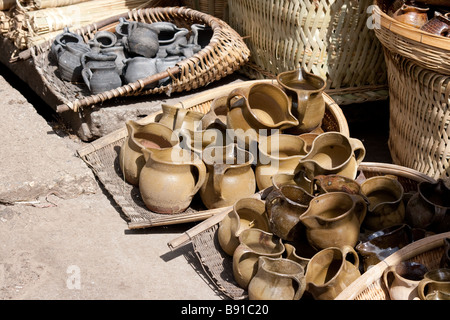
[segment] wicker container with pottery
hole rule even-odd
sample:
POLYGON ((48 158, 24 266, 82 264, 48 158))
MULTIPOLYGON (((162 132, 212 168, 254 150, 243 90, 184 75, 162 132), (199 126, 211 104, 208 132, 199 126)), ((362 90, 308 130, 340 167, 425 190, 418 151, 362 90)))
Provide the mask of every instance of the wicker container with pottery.
MULTIPOLYGON (((112 196, 127 218, 129 229, 142 228, 204 220, 212 216, 227 210, 228 207, 207 210, 199 199, 194 198, 190 207, 183 212, 175 214, 162 214, 150 211, 145 206, 139 194, 139 188, 124 181, 119 165, 119 157, 120 149, 127 136, 127 130, 124 124, 124 127, 98 139, 78 150, 78 154, 91 168, 108 191, 112 196)), ((215 89, 211 89, 198 94, 189 99, 185 99, 173 106, 199 112, 206 114, 210 109, 213 99, 229 94, 234 89, 256 83, 272 83, 274 80, 253 80, 255 81, 237 82, 215 89)), ((324 94, 326 109, 320 132, 325 131, 337 131, 345 135, 349 135, 348 125, 341 109, 328 95, 324 94)), ((154 122, 160 112, 138 120, 142 124, 154 122)))
POLYGON ((242 0, 229 0, 229 24, 243 37, 251 52, 250 62, 241 70, 252 79, 273 78, 281 72, 302 67, 315 74, 327 79, 327 92, 339 105, 387 99, 386 68, 382 52, 382 46, 376 38, 373 30, 367 27, 367 21, 369 17, 368 8, 372 4, 371 0, 356 1, 352 0, 294 0, 260 0, 256 1, 242 0))
POLYGON ((450 121, 448 109, 450 102, 450 39, 429 33, 400 22, 389 16, 387 12, 393 12, 399 5, 398 1, 396 7, 390 7, 391 1, 376 0, 374 14, 379 16, 380 27, 374 29, 377 37, 383 45, 388 72, 390 104, 390 123, 389 146, 394 163, 420 171, 436 179, 450 177, 450 149, 448 128, 450 121))

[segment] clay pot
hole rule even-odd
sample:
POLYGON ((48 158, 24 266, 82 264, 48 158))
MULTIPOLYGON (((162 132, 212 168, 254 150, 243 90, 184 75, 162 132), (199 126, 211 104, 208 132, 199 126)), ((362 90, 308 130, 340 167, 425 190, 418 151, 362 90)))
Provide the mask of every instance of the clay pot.
MULTIPOLYGON (((130 58, 123 60, 124 67, 123 72, 124 81, 127 83, 132 83, 158 73, 156 66, 156 59, 149 58, 143 57, 133 57, 135 58, 130 58)), ((145 86, 145 89, 150 89, 156 87, 158 84, 158 82, 154 82, 149 84, 145 86)))
POLYGON ((359 256, 351 246, 345 245, 341 247, 331 247, 321 250, 313 256, 309 262, 305 276, 307 286, 306 290, 317 300, 332 300, 357 278, 361 276, 359 269, 359 256))
POLYGON ((428 270, 424 265, 414 262, 403 261, 396 265, 390 266, 383 272, 382 279, 389 292, 390 300, 419 300, 417 288, 420 282, 423 279, 425 274, 428 270))
POLYGON ((272 234, 258 229, 251 228, 249 229, 243 230, 239 236, 239 244, 233 254, 233 271, 234 279, 240 287, 246 291, 252 278, 256 275, 258 268, 258 263, 259 257, 264 256, 275 258, 281 258, 285 248, 281 240, 272 234))
POLYGON ((69 43, 76 43, 83 44, 84 42, 82 36, 76 33, 70 32, 68 28, 66 27, 65 26, 62 33, 58 34, 55 38, 54 42, 52 43, 50 53, 51 53, 51 57, 56 61, 58 61, 59 57, 60 54, 66 49, 66 45, 69 43))
POLYGON ((195 132, 201 129, 201 121, 204 115, 203 113, 191 110, 180 108, 175 107, 167 104, 161 104, 162 112, 161 116, 158 120, 158 122, 170 128, 175 131, 178 130, 185 129, 191 132, 195 132))
POLYGON ((438 12, 436 12, 434 17, 421 27, 421 30, 437 35, 445 37, 450 37, 450 20, 448 16, 449 15, 443 15, 438 12))
POLYGON ((206 47, 210 42, 213 35, 213 31, 211 27, 207 25, 201 24, 192 24, 191 27, 191 34, 188 40, 188 43, 190 43, 198 45, 202 48, 206 47))
POLYGON ((191 203, 194 196, 205 181, 206 175, 206 168, 203 162, 198 156, 178 147, 174 147, 169 149, 154 151, 147 149, 142 150, 146 163, 140 172, 139 181, 139 188, 142 199, 148 209, 154 212, 165 214, 173 214, 185 211, 191 203))
POLYGON ((299 218, 302 223, 306 226, 306 235, 309 242, 315 249, 323 249, 328 247, 332 247, 348 245, 354 247, 358 241, 360 228, 366 214, 367 205, 364 199, 358 195, 354 195, 343 192, 332 192, 323 194, 316 197, 311 201, 308 208, 299 218))
POLYGON ((400 224, 404 222, 405 214, 405 206, 403 202, 404 191, 403 187, 395 176, 386 175, 372 177, 364 181, 361 185, 361 190, 368 200, 368 207, 367 214, 363 223, 363 226, 368 229, 374 231, 386 228, 391 226, 400 224))
POLYGON ((222 96, 214 99, 211 103, 210 109, 205 115, 202 119, 202 129, 204 130, 211 126, 218 127, 223 128, 221 129, 226 130, 227 126, 227 115, 228 111, 226 103, 227 99, 227 96, 222 96))
POLYGON ((293 185, 298 187, 302 189, 312 197, 314 193, 313 185, 312 181, 307 178, 305 171, 299 171, 294 174, 278 173, 273 175, 271 179, 272 181, 272 185, 274 189, 279 189, 285 185, 293 185))
POLYGON ((365 156, 365 148, 361 141, 355 138, 350 138, 338 132, 326 132, 319 135, 313 142, 311 149, 306 156, 299 160, 299 164, 295 171, 301 170, 305 171, 308 178, 312 180, 316 175, 322 175, 337 174, 352 179, 356 178, 358 165, 361 163, 365 156))
POLYGON ((302 296, 306 288, 306 284, 303 267, 297 263, 291 260, 280 258, 275 259, 270 257, 260 256, 258 263, 258 269, 255 275, 251 280, 248 286, 248 290, 249 300, 299 300, 302 296))
POLYGON ((141 22, 129 22, 128 29, 128 35, 122 37, 122 43, 128 51, 129 52, 140 56, 148 58, 152 58, 156 56, 158 52, 159 48, 158 35, 158 30, 153 27, 152 24, 149 24, 141 22))
POLYGON ((82 69, 81 59, 82 55, 90 51, 90 49, 88 45, 81 43, 70 42, 65 45, 65 49, 60 52, 58 60, 58 70, 60 74, 61 79, 68 81, 77 83, 83 81, 82 74, 81 75, 82 69))
POLYGON ((115 28, 115 32, 118 38, 119 39, 121 40, 124 36, 128 36, 128 29, 130 22, 125 19, 126 18, 120 17, 119 20, 119 22, 115 28))
POLYGON ((105 65, 96 66, 92 66, 89 68, 84 68, 82 71, 82 76, 85 83, 91 92, 92 94, 96 94, 114 89, 122 85, 122 81, 116 67, 114 61, 113 64, 109 66, 105 65))
POLYGON ((239 236, 245 229, 253 228, 268 232, 270 232, 267 215, 265 208, 265 204, 263 200, 252 198, 243 198, 237 201, 236 201, 232 208, 219 224, 217 234, 219 243, 224 252, 231 256, 232 256, 239 243, 239 236))
POLYGON ((420 28, 427 23, 428 19, 428 14, 429 8, 425 7, 420 7, 412 5, 403 4, 395 13, 394 11, 393 18, 396 20, 416 28, 420 28))
POLYGON ((122 75, 123 73, 123 69, 125 65, 123 61, 127 59, 127 56, 124 50, 124 46, 112 46, 114 47, 110 47, 102 49, 101 49, 100 53, 107 55, 116 55, 116 59, 114 61, 116 65, 119 74, 122 75))
POLYGON ((323 92, 326 86, 326 81, 320 77, 308 72, 304 68, 293 70, 280 73, 277 77, 277 81, 292 97, 293 105, 292 110, 293 114, 299 121, 299 125, 289 129, 289 133, 300 134, 313 131, 315 129, 320 127, 325 113, 325 102, 323 98, 323 92))
POLYGON ((93 40, 93 45, 98 45, 101 49, 114 47, 116 45, 117 41, 117 37, 114 33, 104 30, 103 31, 99 31, 95 33, 93 40))
POLYGON ((255 193, 256 189, 256 185, 255 176, 252 168, 253 158, 252 154, 247 151, 237 148, 237 146, 231 144, 227 146, 207 147, 203 153, 203 160, 206 165, 207 171, 207 176, 206 181, 202 186, 199 193, 204 205, 209 209, 229 206, 233 205, 236 201, 242 198, 249 197, 255 193))
POLYGON ((290 185, 284 185, 278 189, 274 189, 266 196, 266 209, 269 219, 270 231, 284 240, 292 241, 298 238, 306 232, 304 226, 300 221, 300 217, 308 208, 309 204, 313 197, 298 186, 290 185))
POLYGON ((417 289, 420 300, 450 300, 450 269, 443 268, 439 268, 428 271, 424 276, 424 278, 420 281, 417 289))
POLYGON ((151 23, 152 29, 157 31, 158 37, 159 48, 157 53, 157 57, 162 58, 166 57, 168 55, 167 50, 174 49, 178 46, 183 44, 187 44, 187 35, 190 31, 185 28, 181 28, 170 22, 163 21, 151 23))
POLYGON ((293 174, 298 164, 299 160, 303 158, 307 153, 305 149, 305 141, 296 136, 285 134, 273 134, 267 137, 260 136, 258 147, 259 154, 258 161, 255 169, 255 173, 258 189, 262 190, 271 186, 272 184, 271 178, 274 174, 281 173, 293 174))
POLYGON ((141 124, 132 120, 127 120, 126 125, 128 134, 121 147, 119 157, 119 164, 125 180, 129 183, 137 186, 139 182, 140 171, 144 166, 146 161, 143 154, 142 149, 146 148, 153 149, 162 149, 171 148, 179 144, 179 142, 172 130, 162 125, 157 123, 141 124))

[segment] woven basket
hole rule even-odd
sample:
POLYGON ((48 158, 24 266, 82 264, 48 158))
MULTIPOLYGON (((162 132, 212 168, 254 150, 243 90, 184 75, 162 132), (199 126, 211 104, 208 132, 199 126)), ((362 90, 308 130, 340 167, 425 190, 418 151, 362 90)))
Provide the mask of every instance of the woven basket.
POLYGON ((386 51, 386 62, 388 67, 390 96, 390 117, 389 148, 394 163, 412 168, 435 178, 445 178, 450 176, 450 77, 424 68, 413 61, 396 54, 386 51))
MULTIPOLYGON (((129 221, 128 225, 130 229, 143 228, 204 220, 228 209, 223 208, 207 210, 203 205, 198 197, 194 197, 192 204, 186 211, 178 214, 159 214, 148 210, 139 195, 139 189, 125 182, 118 163, 118 156, 120 148, 127 136, 126 126, 98 139, 78 150, 78 154, 93 171, 114 199, 129 221)), ((206 114, 210 109, 211 102, 216 98, 228 94, 233 89, 257 82, 273 82, 270 80, 257 80, 245 82, 238 82, 202 92, 188 99, 183 100, 173 106, 188 109, 206 114)), ((348 126, 342 111, 329 96, 324 94, 326 105, 326 111, 322 126, 322 131, 338 131, 349 136, 348 126)), ((158 112, 137 121, 142 124, 154 122, 158 112)))
POLYGON ((77 111, 81 108, 91 106, 118 97, 163 93, 179 92, 188 91, 205 86, 230 74, 238 69, 248 60, 250 53, 240 36, 229 26, 221 20, 212 16, 192 9, 181 7, 158 7, 135 10, 116 16, 74 31, 83 36, 85 41, 92 39, 98 30, 113 30, 120 17, 124 17, 131 21, 139 21, 149 23, 160 21, 174 22, 177 26, 188 28, 195 23, 209 25, 213 30, 213 35, 210 44, 190 58, 179 62, 176 66, 165 71, 149 77, 93 96, 86 86, 61 80, 55 73, 57 67, 49 57, 52 40, 31 48, 34 64, 45 85, 62 103, 56 110, 61 111, 71 110, 77 111), (143 89, 146 85, 170 76, 172 80, 171 84, 150 89, 143 89))
POLYGON ((375 0, 373 13, 375 20, 378 20, 380 26, 374 28, 376 36, 383 45, 386 48, 392 53, 400 54, 402 56, 410 59, 423 68, 434 71, 441 74, 450 75, 450 38, 434 35, 429 33, 402 23, 390 17, 388 13, 394 12, 400 7, 403 2, 401 1, 375 0), (393 2, 393 8, 390 7, 393 2))
POLYGON ((444 252, 444 239, 450 237, 450 232, 447 232, 427 237, 412 243, 400 249, 379 263, 373 266, 360 277, 351 284, 338 295, 334 300, 390 300, 389 293, 382 281, 383 272, 390 266, 396 265, 403 261, 412 261, 420 263, 426 266, 430 270, 439 268, 439 264, 444 252))
POLYGON ((373 31, 366 26, 366 22, 369 17, 367 10, 373 0, 229 0, 229 23, 243 38, 252 53, 250 61, 240 70, 252 79, 273 78, 281 72, 301 67, 327 80, 327 92, 339 105, 386 99, 388 95, 386 79, 386 68, 383 57, 382 48, 373 31))
POLYGON ((227 22, 228 18, 228 0, 181 0, 182 6, 186 6, 205 13, 209 14, 227 22))
MULTIPOLYGON (((206 273, 219 292, 232 299, 247 299, 247 292, 238 286, 234 279, 232 268, 232 257, 227 255, 221 248, 217 238, 218 224, 225 214, 223 214, 208 219, 193 228, 177 239, 168 244, 170 248, 174 248, 190 240, 192 242, 193 248, 206 273)), ((362 162, 359 167, 361 178, 368 178, 381 175, 395 175, 404 188, 405 192, 413 191, 417 191, 418 184, 423 181, 435 182, 433 179, 415 170, 392 164, 362 162)))

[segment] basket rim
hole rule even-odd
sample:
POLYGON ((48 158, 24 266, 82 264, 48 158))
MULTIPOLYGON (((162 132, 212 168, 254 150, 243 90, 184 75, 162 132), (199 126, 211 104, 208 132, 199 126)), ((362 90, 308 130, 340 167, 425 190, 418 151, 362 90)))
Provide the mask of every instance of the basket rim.
POLYGON ((374 6, 373 13, 380 16, 381 27, 386 29, 390 31, 399 36, 401 36, 409 40, 413 41, 429 46, 443 50, 450 50, 450 38, 447 38, 429 33, 419 29, 400 22, 391 17, 384 12, 379 5, 381 0, 374 0, 374 6))

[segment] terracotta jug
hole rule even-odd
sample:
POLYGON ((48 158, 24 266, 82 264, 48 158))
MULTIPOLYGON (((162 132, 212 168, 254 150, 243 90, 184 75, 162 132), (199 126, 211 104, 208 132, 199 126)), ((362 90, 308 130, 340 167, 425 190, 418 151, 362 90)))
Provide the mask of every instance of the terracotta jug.
POLYGON ((429 270, 425 266, 417 262, 402 261, 398 264, 389 266, 383 273, 382 279, 386 287, 389 291, 390 300, 419 300, 417 288, 419 283, 424 277, 425 273, 429 270))
POLYGON ((320 194, 339 191, 345 192, 351 194, 356 194, 361 195, 361 187, 359 183, 353 179, 347 177, 334 174, 330 174, 328 175, 316 175, 313 180, 312 185, 313 183, 314 193, 320 194))
POLYGON ((427 23, 428 19, 428 15, 429 7, 421 7, 407 4, 403 4, 395 13, 394 11, 393 18, 396 20, 416 28, 420 28, 427 23))
POLYGON ((247 146, 258 140, 260 134, 269 135, 273 133, 277 133, 281 130, 298 125, 298 120, 291 114, 291 102, 288 97, 280 87, 269 83, 255 83, 249 86, 235 89, 229 93, 227 100, 227 106, 228 110, 227 117, 227 123, 229 131, 233 131, 236 139, 240 146, 247 146))
POLYGON ((261 190, 268 188, 272 185, 271 179, 274 174, 281 173, 293 174, 298 164, 299 160, 306 156, 305 143, 302 139, 297 136, 285 134, 273 134, 266 137, 260 136, 258 147, 259 155, 257 164, 255 168, 255 174, 258 188, 261 190))
POLYGON ((420 281, 417 289, 420 300, 441 300, 449 300, 450 296, 450 269, 444 268, 439 268, 428 271, 424 276, 424 278, 420 281))
POLYGON ((203 160, 207 169, 207 177, 199 192, 204 205, 209 209, 230 206, 234 204, 239 199, 253 195, 256 190, 256 184, 255 175, 252 167, 253 159, 253 155, 247 151, 239 148, 233 144, 225 146, 207 147, 203 152, 203 160))
POLYGON ((400 182, 398 181, 396 176, 385 175, 383 176, 376 176, 365 180, 361 185, 361 190, 368 200, 368 207, 367 214, 363 223, 363 226, 367 229, 375 231, 395 225, 403 223, 405 216, 405 206, 403 202, 404 189, 400 182))
POLYGON ((192 110, 182 108, 178 108, 167 104, 161 104, 162 112, 161 116, 158 120, 158 122, 165 125, 173 130, 186 129, 192 132, 196 131, 201 130, 201 121, 204 115, 203 113, 192 110))
POLYGON ((421 27, 421 30, 437 35, 445 37, 450 37, 450 21, 448 13, 444 15, 436 11, 434 17, 421 27))
POLYGON ((306 284, 303 267, 297 263, 291 260, 280 258, 272 258, 264 256, 260 256, 258 263, 258 270, 255 275, 251 280, 248 286, 248 292, 249 300, 299 300, 302 296, 306 288, 306 284))
POLYGON ((250 228, 250 229, 243 230, 239 236, 239 244, 233 254, 233 271, 234 279, 241 288, 245 289, 246 291, 251 280, 255 275, 258 269, 258 263, 259 257, 264 256, 280 259, 285 249, 281 239, 275 236, 271 233, 266 232, 259 229, 250 228))
POLYGON ((450 231, 450 189, 443 179, 439 179, 435 182, 422 181, 418 186, 418 192, 411 197, 406 206, 405 222, 409 224, 412 227, 422 228, 439 233, 450 231))
POLYGON ((307 173, 307 177, 311 179, 318 175, 323 175, 336 174, 347 177, 351 179, 355 179, 357 174, 357 166, 361 163, 365 156, 365 148, 361 141, 355 138, 350 138, 339 132, 330 132, 321 133, 313 142, 311 149, 306 156, 301 159, 296 170, 303 170, 307 173))
POLYGON ((313 198, 314 192, 313 185, 311 180, 306 177, 306 173, 303 171, 298 171, 297 173, 293 174, 281 173, 277 173, 273 175, 271 179, 272 181, 272 185, 274 189, 278 189, 285 185, 293 185, 301 188, 313 198))
POLYGON ((239 236, 242 232, 244 230, 251 228, 259 229, 263 231, 270 232, 267 215, 265 208, 265 202, 262 200, 254 198, 243 198, 237 201, 236 201, 232 208, 224 218, 220 221, 217 233, 219 243, 224 252, 231 256, 232 256, 239 243, 239 236))
POLYGON ((280 73, 277 77, 278 82, 292 97, 293 105, 292 110, 293 114, 299 121, 299 125, 290 129, 289 132, 299 134, 313 131, 315 129, 320 127, 325 113, 325 102, 323 97, 323 93, 326 86, 326 81, 320 77, 308 72, 303 68, 280 73))
POLYGON ((412 239, 411 229, 406 223, 385 228, 369 234, 366 238, 362 237, 362 241, 356 245, 356 249, 362 258, 364 267, 366 271, 372 266, 375 265, 395 252, 411 243, 412 239))
POLYGON ((145 166, 142 168, 139 179, 139 188, 142 199, 149 210, 159 213, 170 214, 180 213, 186 210, 191 203, 194 196, 204 182, 206 177, 206 167, 200 158, 196 155, 178 147, 162 150, 157 152, 146 149, 142 149, 146 162, 145 166))
POLYGON ((300 215, 304 213, 308 208, 309 204, 313 197, 298 186, 290 185, 284 185, 278 189, 274 189, 266 196, 266 210, 268 215, 270 228, 271 232, 278 236, 283 240, 292 241, 298 238, 302 234, 306 232, 304 226, 300 221, 300 215))
POLYGON ((119 162, 120 168, 125 180, 129 183, 134 185, 138 185, 140 172, 146 161, 143 154, 142 149, 146 148, 155 149, 162 149, 171 148, 179 144, 179 142, 172 130, 162 125, 157 123, 141 124, 133 120, 126 121, 126 126, 128 134, 121 147, 119 157, 119 162))
POLYGON ((360 229, 360 227, 366 215, 367 206, 364 198, 358 195, 354 195, 343 192, 332 192, 323 194, 316 197, 311 201, 307 210, 301 215, 299 219, 306 227, 306 233, 308 241, 314 248, 321 249, 338 246, 349 245, 354 247, 358 241, 360 229))
POLYGON ((296 262, 302 266, 306 273, 307 266, 310 260, 318 251, 311 247, 309 245, 307 242, 296 241, 295 243, 286 242, 284 243, 285 247, 285 252, 283 256, 287 259, 292 260, 296 262))
POLYGON ((222 96, 214 99, 211 103, 210 109, 205 115, 202 119, 202 129, 206 129, 211 126, 220 127, 226 130, 227 126, 227 113, 228 111, 226 103, 227 99, 227 96, 222 96))
POLYGON ((359 258, 353 247, 346 245, 340 247, 330 247, 320 251, 312 257, 308 264, 307 270, 305 275, 307 286, 306 290, 317 300, 332 300, 357 278, 361 276, 359 269, 359 258))

